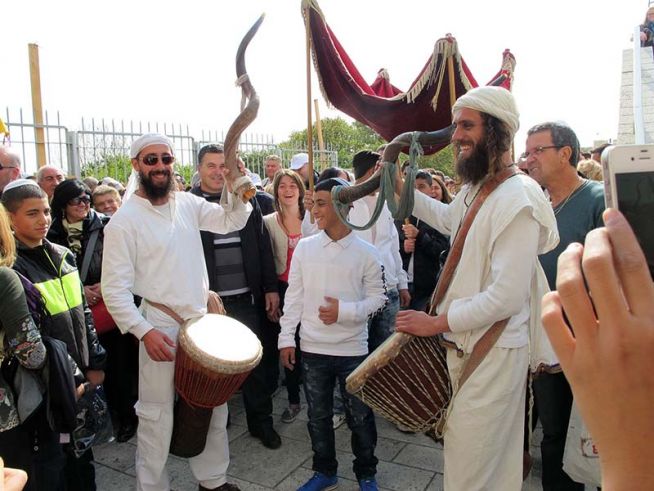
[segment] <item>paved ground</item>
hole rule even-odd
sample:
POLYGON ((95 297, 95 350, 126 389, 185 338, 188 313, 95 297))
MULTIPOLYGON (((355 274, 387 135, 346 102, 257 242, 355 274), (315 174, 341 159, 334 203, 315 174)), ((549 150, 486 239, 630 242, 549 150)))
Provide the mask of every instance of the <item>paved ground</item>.
MULTIPOLYGON (((285 390, 281 390, 275 398, 275 425, 282 438, 282 448, 270 451, 248 434, 245 424, 245 416, 240 396, 236 396, 230 401, 231 421, 229 432, 231 463, 228 472, 228 480, 237 484, 244 491, 259 491, 268 490, 293 491, 311 476, 311 446, 306 424, 307 420, 305 408, 291 425, 278 421, 286 403, 285 390)), ((403 434, 382 418, 377 416, 378 442, 376 454, 379 459, 377 479, 380 489, 402 491, 436 491, 442 489, 443 458, 441 445, 422 435, 403 434)), ((98 490, 103 491, 127 490, 135 488, 134 467, 135 439, 125 444, 112 443, 97 447, 95 451, 98 490)), ((336 444, 339 463, 339 490, 348 491, 358 490, 351 466, 352 459, 349 432, 345 424, 336 431, 336 444)), ((185 459, 170 457, 167 466, 173 491, 196 491, 198 486, 185 459)), ((538 446, 540 434, 534 434, 532 456, 536 457, 532 471, 523 487, 523 491, 534 491, 540 489, 540 464, 538 446)))

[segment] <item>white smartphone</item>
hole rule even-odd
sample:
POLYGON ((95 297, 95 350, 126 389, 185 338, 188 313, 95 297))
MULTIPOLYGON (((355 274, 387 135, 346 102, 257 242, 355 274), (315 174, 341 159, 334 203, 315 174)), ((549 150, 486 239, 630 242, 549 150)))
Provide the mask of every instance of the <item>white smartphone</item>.
POLYGON ((603 152, 601 157, 605 188, 605 199, 607 207, 611 207, 621 211, 632 227, 646 256, 650 271, 654 279, 654 145, 619 145, 610 147, 603 152))

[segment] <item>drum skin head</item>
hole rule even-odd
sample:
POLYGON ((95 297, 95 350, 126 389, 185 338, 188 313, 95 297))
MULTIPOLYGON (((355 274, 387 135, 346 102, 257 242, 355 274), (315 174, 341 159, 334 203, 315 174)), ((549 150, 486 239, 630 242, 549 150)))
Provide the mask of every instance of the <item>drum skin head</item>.
POLYGON ((246 326, 235 319, 224 315, 214 314, 207 314, 203 316, 187 321, 180 330, 179 339, 180 345, 191 358, 207 368, 214 367, 224 373, 239 373, 251 370, 259 363, 262 355, 262 346, 256 335, 246 326))

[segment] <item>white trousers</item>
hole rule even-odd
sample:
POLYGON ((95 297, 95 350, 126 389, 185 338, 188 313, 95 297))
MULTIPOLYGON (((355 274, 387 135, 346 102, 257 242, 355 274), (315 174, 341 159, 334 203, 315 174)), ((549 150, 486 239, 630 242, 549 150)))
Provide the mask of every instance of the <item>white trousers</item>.
MULTIPOLYGON (((136 469, 136 483, 138 491, 168 491, 170 487, 166 465, 173 428, 174 386, 174 362, 155 362, 149 357, 142 342, 139 352, 139 399, 135 407, 139 420, 137 436, 136 469)), ((200 455, 188 459, 192 473, 201 484, 209 489, 220 486, 226 482, 226 474, 229 463, 228 437, 226 427, 228 410, 225 404, 214 409, 204 451, 200 455)), ((169 327, 156 327, 177 343, 178 327, 167 315, 149 308, 147 318, 153 325, 168 324, 169 327)))
MULTIPOLYGON (((476 491, 480 490, 517 491, 521 489, 522 479, 524 422, 528 360, 528 346, 518 348, 493 348, 456 395, 446 425, 444 435, 444 490, 476 491)), ((456 351, 447 349, 448 368, 453 381, 458 381, 465 359, 456 357, 456 351)))

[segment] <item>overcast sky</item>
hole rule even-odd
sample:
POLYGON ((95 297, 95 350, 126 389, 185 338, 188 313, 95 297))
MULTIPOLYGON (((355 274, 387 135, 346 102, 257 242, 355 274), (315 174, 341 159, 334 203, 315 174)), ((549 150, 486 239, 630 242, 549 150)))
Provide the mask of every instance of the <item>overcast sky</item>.
MULTIPOLYGON (((271 135, 279 143, 292 131, 306 127, 305 49, 304 26, 300 13, 300 0, 179 1, 149 0, 76 1, 3 0, 0 57, 0 114, 5 117, 5 107, 31 112, 27 43, 36 42, 40 47, 43 105, 51 114, 59 109, 64 125, 77 130, 82 117, 186 123, 197 137, 201 130, 226 130, 239 111, 240 91, 234 86, 235 74, 234 59, 239 40, 262 11, 267 17, 247 53, 248 73, 261 98, 260 115, 248 131, 271 135)), ((389 70, 392 83, 405 91, 432 52, 435 41, 450 32, 458 39, 460 51, 479 83, 485 83, 500 67, 502 50, 509 47, 517 59, 514 90, 521 114, 521 127, 515 149, 522 152, 526 128, 551 119, 567 121, 577 132, 583 146, 591 146, 594 140, 617 137, 622 50, 631 47, 629 40, 634 27, 642 21, 648 3, 644 1, 556 0, 535 2, 527 0, 464 1, 411 0, 320 0, 327 21, 362 74, 370 84, 381 66, 389 70)), ((320 99, 321 115, 331 117, 340 113, 327 109, 314 74, 313 95, 320 99)))

